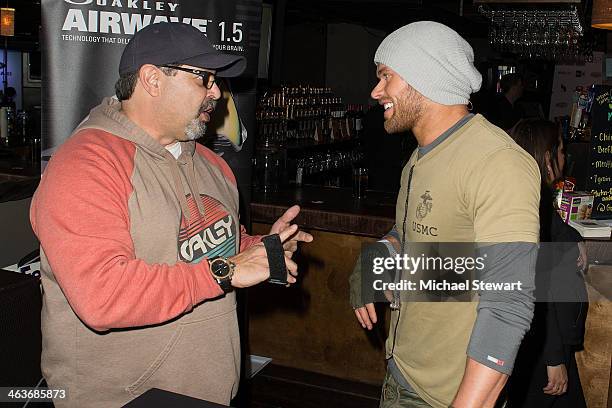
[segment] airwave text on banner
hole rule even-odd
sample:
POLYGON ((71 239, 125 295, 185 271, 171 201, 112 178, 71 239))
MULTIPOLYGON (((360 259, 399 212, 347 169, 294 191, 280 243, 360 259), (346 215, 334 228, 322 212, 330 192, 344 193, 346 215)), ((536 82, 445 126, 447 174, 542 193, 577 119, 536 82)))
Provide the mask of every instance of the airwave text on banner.
POLYGON ((75 29, 81 32, 122 34, 131 35, 152 23, 154 24, 162 22, 181 22, 192 25, 197 28, 205 34, 209 20, 204 19, 171 17, 161 15, 155 16, 147 14, 138 14, 122 13, 103 11, 89 10, 86 18, 81 9, 69 9, 62 27, 62 31, 70 31, 75 29))

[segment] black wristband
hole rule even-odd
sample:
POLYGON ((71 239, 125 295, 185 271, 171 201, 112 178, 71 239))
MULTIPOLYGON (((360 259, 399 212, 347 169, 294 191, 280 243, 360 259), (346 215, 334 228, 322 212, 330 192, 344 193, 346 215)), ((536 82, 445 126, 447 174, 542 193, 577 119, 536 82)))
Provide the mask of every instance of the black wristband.
POLYGON ((273 234, 263 238, 262 241, 266 250, 270 273, 270 277, 268 282, 275 284, 287 285, 287 269, 284 256, 284 250, 278 234, 273 234))

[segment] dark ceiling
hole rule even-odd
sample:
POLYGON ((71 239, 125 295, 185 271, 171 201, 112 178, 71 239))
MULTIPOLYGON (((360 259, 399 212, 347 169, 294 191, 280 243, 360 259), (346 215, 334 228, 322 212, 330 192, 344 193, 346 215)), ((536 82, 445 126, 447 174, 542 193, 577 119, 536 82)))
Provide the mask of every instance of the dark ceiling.
POLYGON ((316 22, 314 21, 337 23, 343 22, 360 24, 375 29, 390 32, 404 25, 415 21, 426 20, 434 20, 448 25, 467 37, 485 37, 487 33, 487 20, 479 14, 472 0, 351 0, 287 0, 286 24, 294 24, 307 21, 316 22))

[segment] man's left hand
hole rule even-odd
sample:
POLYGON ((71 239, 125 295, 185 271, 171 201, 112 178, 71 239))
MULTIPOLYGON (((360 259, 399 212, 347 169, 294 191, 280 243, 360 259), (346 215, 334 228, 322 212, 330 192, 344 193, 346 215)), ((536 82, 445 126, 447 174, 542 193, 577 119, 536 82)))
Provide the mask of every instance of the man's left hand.
MULTIPOLYGON (((278 234, 286 229, 290 226, 292 221, 296 218, 300 211, 300 207, 298 205, 294 205, 285 211, 285 212, 272 226, 270 230, 270 234, 278 234)), ((284 249, 287 256, 291 257, 298 247, 298 242, 312 242, 314 237, 310 234, 300 230, 283 244, 284 249)))

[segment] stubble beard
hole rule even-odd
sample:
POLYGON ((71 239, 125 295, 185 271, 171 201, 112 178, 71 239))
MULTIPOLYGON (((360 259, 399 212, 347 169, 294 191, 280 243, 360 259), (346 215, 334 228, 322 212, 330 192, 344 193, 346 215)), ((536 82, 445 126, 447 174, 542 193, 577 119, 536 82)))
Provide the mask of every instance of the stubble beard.
POLYGON ((387 133, 397 133, 407 131, 414 128, 422 116, 424 111, 425 97, 413 88, 407 85, 406 91, 401 94, 394 103, 393 111, 393 116, 384 122, 384 127, 387 133))

